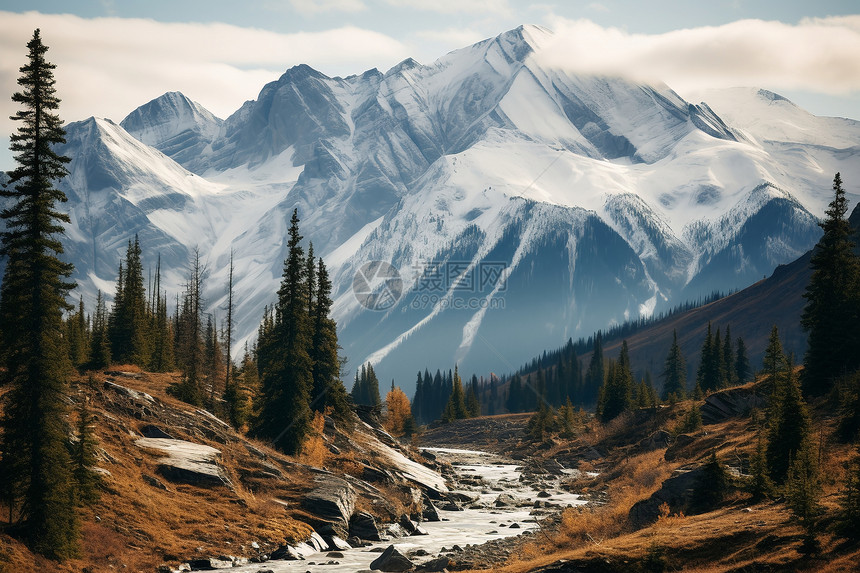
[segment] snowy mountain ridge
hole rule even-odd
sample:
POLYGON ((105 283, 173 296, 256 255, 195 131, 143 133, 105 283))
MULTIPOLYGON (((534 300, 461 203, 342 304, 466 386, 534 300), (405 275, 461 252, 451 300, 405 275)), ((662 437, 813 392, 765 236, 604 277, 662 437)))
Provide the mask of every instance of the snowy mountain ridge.
POLYGON ((408 387, 416 370, 458 362, 468 372, 512 365, 565 340, 711 292, 743 287, 810 248, 820 235, 816 222, 830 197, 830 179, 839 170, 847 183, 859 178, 860 123, 811 115, 769 91, 747 89, 713 92, 699 104, 688 103, 665 85, 643 85, 621 78, 575 75, 541 67, 535 55, 553 34, 544 28, 525 26, 450 53, 428 66, 407 59, 383 74, 376 69, 345 78, 330 78, 304 65, 291 68, 224 121, 179 93, 171 92, 136 109, 119 124, 97 118, 67 125, 68 142, 60 151, 71 157, 71 176, 62 182, 72 217, 67 250, 88 303, 99 289, 110 291, 127 240, 139 234, 149 268, 160 253, 167 285, 181 286, 192 249, 198 248, 208 268, 209 310, 222 317, 230 252, 235 253, 239 345, 253 336, 264 305, 273 301, 281 275, 287 224, 293 208, 298 208, 303 232, 331 268, 340 338, 351 368, 371 357, 381 373, 408 387), (377 259, 394 265, 403 279, 403 293, 397 304, 380 312, 366 309, 353 291, 353 277, 364 264, 377 259), (463 281, 497 263, 506 280, 463 291, 463 281), (460 276, 437 288, 429 299, 421 279, 428 266, 460 276), (477 308, 452 308, 452 299, 472 302, 477 308))

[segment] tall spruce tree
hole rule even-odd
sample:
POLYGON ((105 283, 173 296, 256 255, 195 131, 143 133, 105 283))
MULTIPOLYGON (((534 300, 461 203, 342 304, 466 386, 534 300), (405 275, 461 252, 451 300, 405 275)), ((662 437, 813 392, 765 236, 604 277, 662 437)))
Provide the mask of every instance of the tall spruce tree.
POLYGON ((11 147, 18 165, 9 175, 10 187, 0 190, 0 195, 10 201, 0 214, 6 226, 0 237, 0 254, 8 258, 0 294, 0 331, 4 333, 2 379, 10 388, 6 394, 0 428, 0 474, 14 514, 34 551, 58 560, 78 555, 79 522, 75 504, 73 471, 68 446, 69 428, 66 403, 69 387, 67 379, 71 368, 66 340, 63 336, 63 312, 71 309, 65 298, 75 285, 68 280, 73 266, 60 260, 63 248, 59 237, 70 218, 56 207, 67 198, 54 184, 68 173, 65 166, 69 159, 54 152, 54 146, 65 142, 65 133, 57 111, 60 101, 55 94, 54 65, 45 60, 46 49, 37 28, 28 44, 28 61, 20 70, 19 85, 22 89, 11 98, 22 107, 11 119, 20 122, 17 132, 11 136, 11 147))
POLYGON ((109 319, 109 331, 112 354, 115 361, 122 363, 129 363, 144 367, 148 366, 151 351, 149 334, 150 318, 147 308, 147 302, 144 285, 141 257, 142 251, 136 234, 133 241, 129 240, 124 265, 120 265, 117 290, 113 310, 109 319))
POLYGON ((183 295, 181 309, 178 310, 176 318, 176 358, 182 374, 179 384, 168 389, 180 399, 190 404, 203 405, 204 341, 203 335, 202 316, 203 301, 202 299, 204 268, 201 264, 199 250, 195 249, 183 295))
POLYGON ((458 372, 458 366, 455 364, 453 379, 452 390, 445 407, 442 416, 443 422, 448 422, 469 417, 469 414, 466 405, 465 398, 465 394, 461 379, 458 372))
POLYGON ((259 352, 266 354, 261 374, 262 394, 262 407, 254 432, 260 437, 271 440, 276 447, 289 454, 297 454, 309 430, 312 416, 309 404, 313 384, 312 361, 308 351, 311 345, 311 322, 307 311, 308 291, 308 280, 305 256, 302 246, 297 209, 293 210, 288 235, 288 251, 275 310, 274 321, 269 340, 261 342, 259 352))
POLYGON ((627 343, 625 339, 622 343, 622 348, 617 362, 610 360, 604 386, 601 389, 598 410, 601 419, 605 424, 624 412, 632 409, 632 392, 633 378, 631 370, 627 343))
POLYGON ((585 390, 582 397, 582 403, 587 406, 598 404, 599 390, 604 382, 605 368, 604 358, 602 346, 602 336, 601 332, 597 332, 594 338, 593 347, 593 351, 589 365, 584 378, 584 382, 585 390))
POLYGON ((100 369, 108 366, 111 362, 111 357, 108 333, 108 322, 106 306, 100 289, 97 294, 97 299, 95 311, 93 315, 91 329, 89 359, 88 367, 91 369, 100 369))
POLYGON ((853 251, 852 230, 846 217, 848 205, 840 174, 836 173, 833 182, 834 198, 825 212, 826 218, 820 225, 825 232, 815 247, 810 263, 813 272, 804 295, 807 302, 802 315, 801 324, 808 333, 808 345, 804 360, 803 386, 805 391, 817 395, 829 390, 838 376, 860 367, 860 353, 857 349, 860 342, 860 262, 853 251))
POLYGON ((680 400, 684 399, 686 392, 686 363, 678 343, 677 331, 673 330, 673 342, 665 361, 663 373, 661 375, 664 379, 663 391, 662 396, 664 400, 669 399, 670 396, 674 395, 676 399, 680 400))
POLYGON ((332 285, 324 262, 321 257, 314 272, 316 289, 314 297, 309 299, 313 331, 311 342, 310 355, 313 364, 312 371, 313 382, 311 396, 311 407, 317 411, 324 412, 328 409, 341 420, 351 417, 346 391, 340 376, 340 361, 338 355, 337 323, 330 317, 332 303, 331 294, 332 285))
POLYGON ((811 447, 811 420, 803 397, 798 379, 791 364, 783 362, 785 370, 783 374, 784 380, 777 386, 771 398, 771 406, 767 452, 767 456, 771 478, 779 485, 786 480, 792 460, 799 459, 799 453, 802 449, 811 447))

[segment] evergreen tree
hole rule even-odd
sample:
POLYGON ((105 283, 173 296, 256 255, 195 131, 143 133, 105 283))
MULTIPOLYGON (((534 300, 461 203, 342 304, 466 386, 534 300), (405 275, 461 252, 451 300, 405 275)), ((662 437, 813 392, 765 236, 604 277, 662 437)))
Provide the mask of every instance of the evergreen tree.
POLYGON ((453 385, 451 393, 442 415, 442 421, 447 422, 455 420, 468 418, 468 413, 465 401, 465 394, 458 371, 458 367, 456 365, 453 377, 453 385))
POLYGON ((774 484, 770 477, 766 446, 764 439, 760 435, 757 440, 756 448, 750 460, 750 478, 748 489, 752 495, 755 502, 771 496, 774 490, 774 484))
MULTIPOLYGON (((96 452, 98 443, 94 430, 95 419, 87 404, 87 397, 82 395, 77 411, 78 418, 77 423, 77 439, 72 449, 73 473, 74 475, 78 502, 84 505, 90 505, 96 502, 99 496, 100 475, 93 470, 97 463, 96 452)), ((90 385, 94 385, 94 380, 90 377, 90 385)))
POLYGON ((469 387, 469 389, 466 394, 466 409, 469 417, 477 417, 481 415, 481 406, 479 398, 478 382, 477 377, 473 374, 469 387))
POLYGON ((837 520, 837 532, 841 535, 855 539, 860 538, 860 446, 855 454, 846 464, 846 474, 844 487, 841 492, 839 502, 840 510, 837 520))
POLYGON ((223 393, 220 387, 220 381, 224 366, 223 354, 217 332, 217 326, 213 317, 211 314, 207 314, 207 324, 205 332, 204 353, 204 374, 209 391, 207 402, 207 407, 214 412, 216 408, 216 396, 220 397, 223 393))
POLYGON ((509 386, 508 397, 506 403, 506 407, 509 412, 513 413, 522 412, 522 383, 519 375, 515 374, 511 379, 509 386))
POLYGON ((737 375, 735 365, 735 355, 732 342, 730 327, 726 325, 726 329, 722 352, 723 352, 722 364, 725 377, 723 383, 723 387, 730 387, 737 384, 737 375))
POLYGON ((745 384, 749 379, 752 373, 752 372, 745 344, 743 338, 737 337, 737 343, 736 358, 734 363, 735 367, 735 379, 737 384, 745 384))
POLYGON ((693 504, 696 509, 701 510, 709 510, 714 508, 724 499, 729 487, 729 479, 728 474, 724 467, 719 461, 716 455, 716 451, 712 451, 708 461, 702 468, 702 472, 694 487, 693 494, 693 504))
POLYGON ((420 371, 417 373, 416 388, 411 405, 411 409, 414 420, 415 418, 420 423, 424 423, 423 411, 425 390, 424 385, 424 379, 420 371))
POLYGON ((234 270, 233 257, 233 253, 231 249, 228 276, 227 295, 226 324, 222 326, 225 328, 226 359, 225 382, 225 388, 223 398, 226 410, 227 418, 235 429, 240 427, 238 411, 241 407, 240 401, 242 396, 239 390, 238 382, 233 375, 232 347, 233 317, 233 274, 234 270))
POLYGON ((96 307, 92 322, 90 341, 90 360, 88 365, 90 369, 101 369, 107 367, 111 362, 111 358, 107 327, 107 313, 105 303, 100 289, 97 294, 97 300, 96 307))
POLYGON ((786 369, 784 382, 777 386, 772 398, 767 454, 771 478, 779 485, 785 481, 793 459, 799 459, 799 452, 810 443, 811 435, 811 421, 797 378, 790 364, 786 369))
POLYGON ((664 369, 661 375, 664 379, 663 393, 662 397, 665 401, 673 394, 678 401, 684 399, 686 391, 686 363, 678 343, 677 332, 673 330, 673 343, 665 360, 664 369))
POLYGON ((815 456, 811 443, 808 439, 795 453, 787 473, 785 489, 787 506, 799 520, 801 526, 805 529, 804 542, 801 547, 801 552, 807 554, 817 552, 818 544, 816 539, 817 519, 820 512, 819 500, 821 495, 821 488, 815 456))
MULTIPOLYGON (((786 359, 782 347, 777 326, 775 324, 772 328, 768 344, 763 359, 763 373, 766 375, 767 379, 763 385, 766 394, 773 396, 779 392, 782 384, 782 379, 786 369, 786 359)), ((775 402, 771 400, 772 404, 775 402)))
POLYGON ((829 390, 838 376, 860 367, 860 354, 857 350, 860 340, 860 263, 853 251, 852 230, 846 218, 848 206, 840 175, 836 173, 833 183, 834 198, 825 212, 827 218, 819 224, 825 231, 815 248, 810 263, 813 272, 804 295, 807 301, 800 323, 809 334, 804 366, 803 384, 806 391, 813 394, 822 394, 829 390))
POLYGON ((323 260, 319 258, 312 282, 316 285, 316 292, 313 298, 311 317, 313 322, 313 331, 309 355, 313 363, 312 376, 311 406, 315 411, 325 412, 328 408, 338 419, 348 419, 351 414, 344 385, 340 377, 340 362, 338 356, 338 343, 336 323, 330 316, 332 303, 331 294, 331 282, 323 260))
POLYGON ((9 188, 1 189, 0 196, 10 200, 0 214, 6 227, 0 236, 0 252, 7 262, 0 292, 0 330, 3 334, 3 382, 10 387, 4 396, 4 407, 0 425, 0 473, 5 483, 13 516, 16 512, 31 547, 38 553, 61 560, 78 554, 79 522, 75 506, 72 465, 67 445, 69 432, 65 399, 69 392, 67 377, 71 368, 67 344, 63 336, 63 312, 72 308, 66 302, 66 295, 75 285, 68 280, 73 266, 58 259, 64 251, 59 237, 69 216, 57 210, 56 203, 66 202, 66 197, 53 183, 68 174, 65 165, 69 159, 56 153, 52 147, 65 142, 61 119, 56 113, 60 103, 55 94, 54 65, 45 60, 46 47, 37 28, 28 44, 28 61, 20 70, 19 84, 21 91, 13 94, 12 99, 23 107, 11 119, 22 123, 11 137, 11 149, 19 166, 9 173, 9 188))
POLYGON ((312 413, 309 405, 313 382, 313 363, 308 351, 311 345, 312 325, 307 311, 308 289, 307 267, 298 224, 300 220, 295 209, 290 222, 287 258, 279 291, 271 337, 259 350, 267 355, 261 374, 263 400, 262 407, 255 432, 258 436, 272 440, 276 447, 289 454, 296 454, 310 429, 312 413))
POLYGON ((709 321, 706 337, 703 343, 701 354, 701 360, 697 375, 697 382, 704 392, 712 391, 718 389, 721 385, 722 380, 721 373, 721 363, 722 349, 719 343, 719 333, 713 338, 711 324, 709 321))
POLYGON ((125 261, 124 272, 121 264, 118 280, 117 294, 109 322, 109 332, 113 359, 121 363, 130 363, 144 367, 148 365, 150 356, 149 337, 149 329, 150 319, 147 312, 147 303, 144 287, 140 245, 137 235, 133 242, 129 240, 125 261))
POLYGON ((599 331, 595 336, 593 346, 593 351, 589 365, 585 375, 584 382, 585 387, 582 398, 583 405, 593 405, 598 403, 599 388, 604 384, 605 369, 604 358, 602 347, 602 336, 599 331))
POLYGON ((162 297, 161 290, 160 267, 160 255, 156 267, 155 278, 152 289, 151 320, 150 330, 152 338, 152 350, 149 368, 154 372, 167 372, 174 369, 174 333, 167 312, 167 294, 162 297))
POLYGON ((199 250, 195 249, 194 256, 182 300, 182 306, 176 317, 176 355, 182 375, 181 381, 177 386, 168 388, 171 393, 187 403, 200 406, 203 402, 204 340, 202 322, 202 312, 203 304, 202 297, 204 269, 201 264, 199 250))
POLYGON ((622 347, 617 363, 610 360, 610 366, 606 378, 605 383, 600 392, 599 413, 601 421, 605 423, 613 419, 622 413, 632 409, 632 379, 627 342, 623 340, 622 347))
POLYGON ((84 307, 83 296, 80 297, 77 312, 71 314, 66 322, 66 335, 68 342, 70 359, 73 366, 77 367, 86 363, 88 359, 88 349, 89 343, 87 333, 87 320, 84 311, 84 307))

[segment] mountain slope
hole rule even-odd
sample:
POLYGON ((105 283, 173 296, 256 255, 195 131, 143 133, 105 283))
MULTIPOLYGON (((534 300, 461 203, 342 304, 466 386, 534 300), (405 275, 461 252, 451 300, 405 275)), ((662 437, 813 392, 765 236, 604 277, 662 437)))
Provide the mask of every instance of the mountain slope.
MULTIPOLYGON (((286 223, 294 207, 300 211, 302 232, 330 265, 340 339, 351 368, 370 358, 378 363, 377 371, 408 387, 416 370, 459 361, 465 371, 487 371, 501 355, 515 365, 545 347, 721 289, 740 289, 811 248, 820 233, 815 221, 828 201, 831 174, 840 169, 846 182, 860 180, 860 125, 849 120, 818 118, 781 103, 758 123, 739 112, 749 99, 747 92, 717 98, 718 105, 688 103, 665 85, 643 85, 621 78, 575 75, 541 66, 538 55, 551 31, 527 25, 446 55, 428 66, 408 59, 384 73, 374 70, 345 78, 330 78, 304 65, 291 69, 222 122, 180 94, 168 93, 134 111, 118 126, 102 119, 71 124, 64 152, 73 158, 73 176, 62 182, 73 218, 70 252, 84 296, 91 302, 98 287, 109 291, 125 241, 139 233, 149 268, 160 252, 171 289, 179 289, 190 251, 198 247, 207 266, 209 312, 222 313, 230 252, 235 253, 238 350, 253 335, 264 305, 274 300, 284 256, 286 223), (381 311, 366 309, 367 296, 355 296, 354 277, 372 261, 391 263, 399 272, 402 297, 381 311), (772 124, 783 116, 805 118, 802 132, 786 130, 775 144, 772 124)), ((387 286, 378 276, 369 288, 387 286)))

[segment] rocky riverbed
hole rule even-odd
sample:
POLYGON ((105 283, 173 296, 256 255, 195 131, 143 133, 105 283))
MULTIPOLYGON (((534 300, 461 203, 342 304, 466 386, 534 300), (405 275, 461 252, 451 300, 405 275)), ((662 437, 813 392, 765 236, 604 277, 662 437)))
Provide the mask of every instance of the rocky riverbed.
POLYGON ((425 456, 448 464, 443 464, 450 493, 446 499, 434 502, 440 521, 421 521, 420 526, 425 535, 403 535, 402 527, 380 525, 381 540, 354 547, 320 551, 305 551, 294 560, 276 560, 233 567, 232 571, 245 573, 306 571, 315 572, 351 572, 375 569, 393 571, 416 570, 432 571, 485 566, 503 562, 509 555, 509 539, 516 536, 533 535, 540 520, 557 513, 566 506, 586 503, 580 497, 565 490, 564 483, 576 477, 576 472, 551 463, 535 464, 514 461, 497 455, 477 451, 443 448, 424 448, 425 456))

